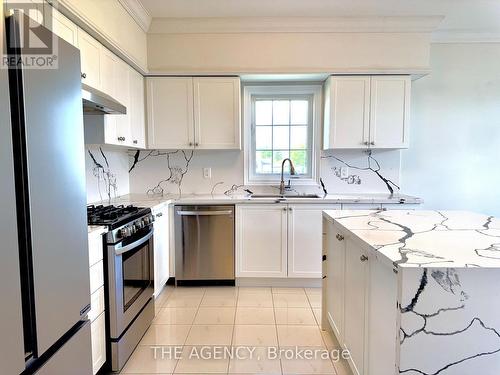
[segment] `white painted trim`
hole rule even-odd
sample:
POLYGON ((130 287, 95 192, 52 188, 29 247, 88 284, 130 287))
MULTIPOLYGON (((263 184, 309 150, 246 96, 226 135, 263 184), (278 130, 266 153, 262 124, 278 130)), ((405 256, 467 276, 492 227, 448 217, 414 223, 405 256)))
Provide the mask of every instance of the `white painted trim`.
POLYGON ((257 278, 241 277, 237 277, 235 281, 236 286, 243 287, 298 287, 317 288, 321 288, 321 278, 257 278))
POLYGON ((223 33, 244 33, 269 32, 292 33, 368 33, 372 32, 391 33, 397 32, 410 33, 430 33, 434 31, 445 17, 443 16, 418 16, 384 17, 377 17, 222 17, 178 18, 154 18, 149 30, 150 34, 223 33))
POLYGON ((127 63, 138 72, 144 75, 148 72, 147 66, 145 66, 133 56, 127 52, 108 34, 98 27, 87 15, 80 13, 76 7, 68 0, 58 0, 48 4, 53 5, 57 10, 86 32, 127 63))
POLYGON ((259 181, 251 179, 250 175, 252 146, 251 141, 251 119, 252 115, 251 100, 251 96, 255 94, 289 94, 290 92, 294 94, 313 94, 313 125, 312 153, 312 178, 294 179, 292 185, 317 185, 319 182, 320 158, 320 146, 321 134, 322 112, 322 84, 308 85, 288 85, 283 83, 270 83, 267 85, 245 85, 243 88, 243 96, 242 111, 243 115, 244 153, 244 185, 276 185, 276 179, 259 181))
POLYGON ((442 44, 453 43, 500 43, 500 31, 492 32, 487 30, 477 31, 451 29, 449 30, 438 30, 432 33, 431 43, 435 44, 444 43, 442 44))
POLYGON ((130 15, 134 20, 141 28, 144 32, 148 32, 150 26, 152 21, 152 17, 143 5, 139 0, 118 0, 122 6, 130 15))

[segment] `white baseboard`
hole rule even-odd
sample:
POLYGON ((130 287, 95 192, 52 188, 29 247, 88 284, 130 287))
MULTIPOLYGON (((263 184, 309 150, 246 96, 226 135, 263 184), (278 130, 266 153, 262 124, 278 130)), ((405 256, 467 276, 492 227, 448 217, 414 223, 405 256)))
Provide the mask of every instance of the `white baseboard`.
POLYGON ((321 278, 315 278, 312 279, 308 278, 236 278, 236 286, 259 287, 306 287, 317 288, 321 287, 321 278))

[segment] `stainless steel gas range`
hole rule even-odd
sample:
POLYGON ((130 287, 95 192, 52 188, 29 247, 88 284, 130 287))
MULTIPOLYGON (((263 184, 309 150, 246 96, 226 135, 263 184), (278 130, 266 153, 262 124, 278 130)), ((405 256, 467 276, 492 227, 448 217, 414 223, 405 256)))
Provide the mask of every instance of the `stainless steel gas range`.
POLYGON ((120 371, 150 325, 154 317, 154 310, 153 293, 154 289, 153 240, 153 216, 150 209, 130 206, 88 206, 88 222, 92 225, 104 225, 108 227, 108 232, 105 238, 105 270, 107 282, 107 302, 109 322, 108 348, 110 353, 112 371, 120 371))

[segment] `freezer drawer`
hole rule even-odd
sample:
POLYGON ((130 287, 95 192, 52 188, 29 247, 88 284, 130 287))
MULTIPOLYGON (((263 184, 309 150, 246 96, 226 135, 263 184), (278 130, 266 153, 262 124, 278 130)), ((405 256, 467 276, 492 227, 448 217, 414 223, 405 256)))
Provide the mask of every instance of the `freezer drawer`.
POLYGON ((88 375, 92 374, 91 342, 90 321, 88 321, 48 360, 36 373, 36 375, 88 375))
POLYGON ((175 206, 175 281, 218 280, 234 280, 235 275, 234 268, 234 206, 175 206))

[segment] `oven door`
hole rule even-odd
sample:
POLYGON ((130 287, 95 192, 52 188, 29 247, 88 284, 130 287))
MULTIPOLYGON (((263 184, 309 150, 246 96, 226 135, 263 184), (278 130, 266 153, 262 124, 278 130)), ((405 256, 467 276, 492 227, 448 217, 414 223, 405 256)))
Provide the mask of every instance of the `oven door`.
POLYGON ((118 339, 147 303, 153 294, 153 276, 154 272, 153 265, 153 229, 152 226, 117 244, 108 246, 109 291, 110 329, 110 335, 112 339, 118 339))

